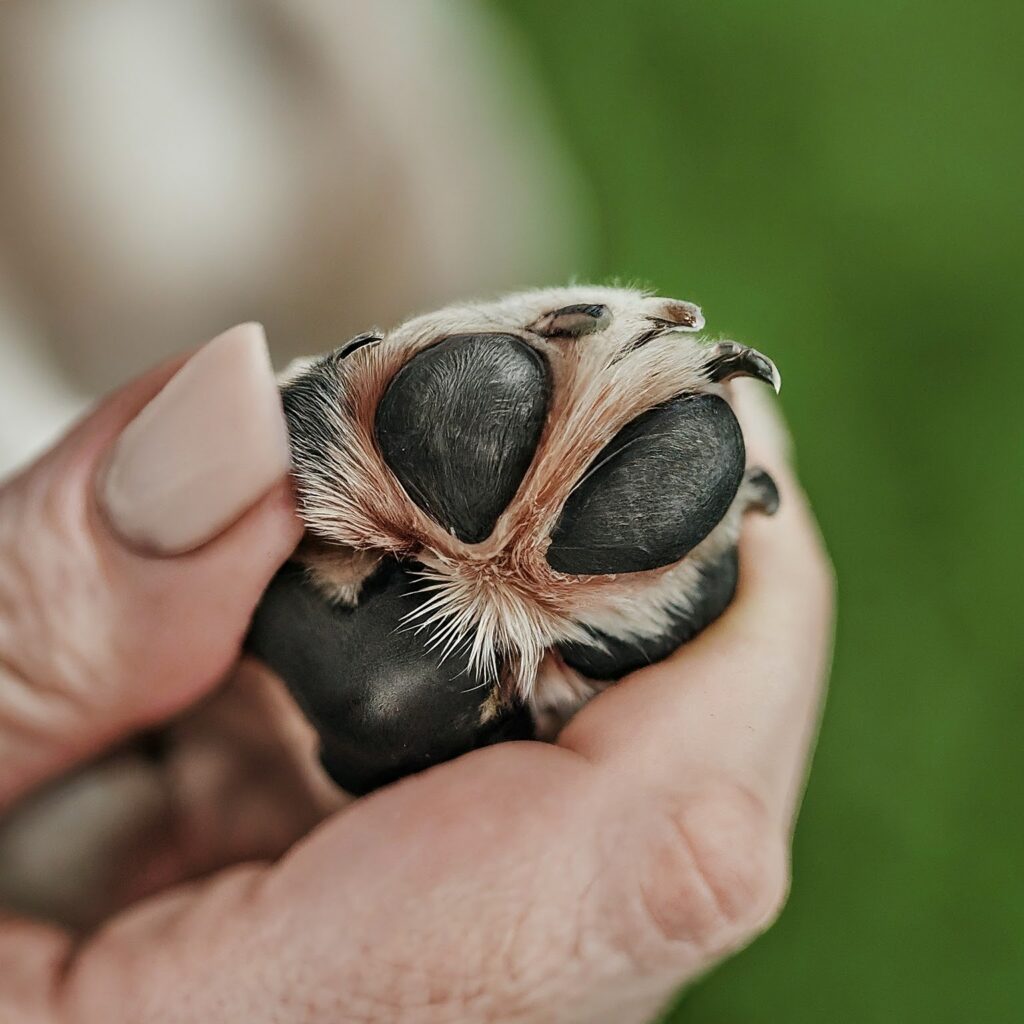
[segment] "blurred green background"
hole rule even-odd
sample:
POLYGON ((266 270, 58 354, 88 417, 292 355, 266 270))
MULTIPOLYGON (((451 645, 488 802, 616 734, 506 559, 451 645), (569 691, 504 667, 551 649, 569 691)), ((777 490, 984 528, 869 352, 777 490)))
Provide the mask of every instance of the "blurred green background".
POLYGON ((834 672, 823 732, 796 840, 792 897, 776 928, 685 995, 667 1019, 674 1022, 1010 1022, 1024 1012, 1024 742, 1024 647, 1021 622, 1024 569, 1024 434, 1018 389, 1024 376, 1023 305, 1024 6, 891 0, 687 3, 604 0, 491 2, 519 34, 592 193, 593 258, 581 277, 634 279, 703 304, 710 330, 751 342, 777 359, 785 377, 783 403, 797 439, 801 474, 814 500, 837 568, 841 606, 834 672))

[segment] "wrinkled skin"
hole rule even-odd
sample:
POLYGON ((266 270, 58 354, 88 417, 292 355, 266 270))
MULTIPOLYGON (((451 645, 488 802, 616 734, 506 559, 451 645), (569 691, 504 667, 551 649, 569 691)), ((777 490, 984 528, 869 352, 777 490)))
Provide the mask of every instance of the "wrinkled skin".
POLYGON ((785 444, 767 412, 743 392, 737 410, 758 461, 773 474, 783 495, 778 517, 750 521, 740 546, 740 590, 724 616, 679 653, 622 681, 584 708, 553 746, 525 741, 481 749, 343 807, 325 788, 313 755, 315 740, 273 680, 249 663, 233 669, 250 616, 261 594, 300 536, 287 487, 282 484, 209 544, 185 556, 157 559, 129 549, 94 512, 96 470, 112 440, 172 373, 164 367, 116 395, 44 460, 0 491, 0 807, 9 809, 30 791, 146 727, 160 731, 163 742, 146 756, 167 800, 114 857, 101 928, 86 935, 12 916, 0 918, 0 1020, 54 1023, 187 1021, 304 1024, 358 1022, 641 1022, 651 1016, 675 988, 750 940, 776 916, 787 891, 788 847, 815 727, 830 647, 833 581, 813 520, 783 454, 785 444))

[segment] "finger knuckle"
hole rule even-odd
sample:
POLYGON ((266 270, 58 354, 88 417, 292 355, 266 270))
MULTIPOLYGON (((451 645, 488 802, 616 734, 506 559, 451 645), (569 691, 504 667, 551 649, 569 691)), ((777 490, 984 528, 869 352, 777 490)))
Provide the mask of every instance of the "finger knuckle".
POLYGON ((641 886, 642 905, 656 938, 670 950, 681 945, 695 948, 707 955, 718 955, 747 942, 769 926, 781 910, 788 890, 788 858, 782 830, 771 819, 761 801, 747 789, 731 783, 707 785, 701 791, 681 799, 663 800, 652 818, 641 886))
POLYGON ((37 470, 9 484, 0 495, 0 657, 21 677, 31 683, 34 694, 43 702, 76 714, 88 707, 104 669, 96 663, 96 652, 104 648, 96 638, 103 625, 107 586, 91 549, 78 490, 68 478, 37 470))

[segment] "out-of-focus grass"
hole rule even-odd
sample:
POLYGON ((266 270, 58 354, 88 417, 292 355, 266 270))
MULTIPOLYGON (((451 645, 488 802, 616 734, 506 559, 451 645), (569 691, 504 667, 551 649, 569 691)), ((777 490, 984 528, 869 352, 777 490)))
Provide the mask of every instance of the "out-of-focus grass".
POLYGON ((1024 698, 1024 341, 1021 329, 1024 269, 1024 7, 1007 3, 925 0, 656 2, 491 0, 523 38, 593 195, 598 251, 581 276, 640 280, 703 304, 711 330, 751 342, 775 358, 785 375, 784 405, 798 442, 800 470, 814 500, 839 573, 841 614, 830 702, 795 847, 793 893, 775 930, 688 993, 667 1019, 676 1022, 808 1023, 1011 1022, 1024 1013, 1024 698))

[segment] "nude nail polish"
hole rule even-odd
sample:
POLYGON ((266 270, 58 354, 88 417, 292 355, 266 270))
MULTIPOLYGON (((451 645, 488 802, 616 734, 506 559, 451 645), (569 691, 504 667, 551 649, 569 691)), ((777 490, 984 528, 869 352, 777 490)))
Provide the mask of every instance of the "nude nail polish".
POLYGON ((287 428, 262 326, 250 322, 232 328, 215 338, 191 358, 125 429, 116 443, 100 487, 99 500, 113 529, 132 546, 166 556, 192 551, 222 533, 289 471, 290 460, 287 428))

